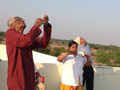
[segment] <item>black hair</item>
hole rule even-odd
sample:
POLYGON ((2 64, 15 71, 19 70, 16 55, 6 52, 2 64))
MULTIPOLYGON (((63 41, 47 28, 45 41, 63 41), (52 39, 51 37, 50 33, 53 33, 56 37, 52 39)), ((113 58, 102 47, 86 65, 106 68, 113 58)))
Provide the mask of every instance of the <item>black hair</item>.
POLYGON ((74 41, 70 41, 69 44, 69 48, 74 44, 76 44, 78 47, 78 44, 74 41))

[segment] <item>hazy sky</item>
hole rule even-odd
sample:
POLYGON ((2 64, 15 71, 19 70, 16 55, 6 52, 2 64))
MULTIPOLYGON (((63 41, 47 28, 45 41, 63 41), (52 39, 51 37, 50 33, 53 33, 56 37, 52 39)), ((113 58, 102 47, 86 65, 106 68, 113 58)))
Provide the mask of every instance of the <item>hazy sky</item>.
MULTIPOLYGON (((52 38, 70 40, 70 39, 74 39, 79 36, 80 36, 84 38, 90 43, 100 44, 107 45, 115 45, 120 46, 120 0, 0 0, 0 31, 5 31, 9 28, 7 26, 7 21, 10 17, 15 15, 18 16, 22 17, 27 25, 27 27, 24 32, 25 33, 27 33, 32 26, 33 26, 35 21, 37 17, 43 18, 44 14, 46 14, 49 16, 50 22, 52 25, 52 38)), ((41 29, 43 29, 42 26, 41 29)))

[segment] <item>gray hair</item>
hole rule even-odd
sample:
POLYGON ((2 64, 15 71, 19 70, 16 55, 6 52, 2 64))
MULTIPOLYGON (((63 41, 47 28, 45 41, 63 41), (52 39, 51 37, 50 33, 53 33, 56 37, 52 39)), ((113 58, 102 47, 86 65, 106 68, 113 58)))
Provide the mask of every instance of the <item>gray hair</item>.
POLYGON ((8 20, 7 24, 9 28, 12 28, 11 25, 14 21, 14 17, 15 18, 19 16, 13 16, 9 19, 8 20))

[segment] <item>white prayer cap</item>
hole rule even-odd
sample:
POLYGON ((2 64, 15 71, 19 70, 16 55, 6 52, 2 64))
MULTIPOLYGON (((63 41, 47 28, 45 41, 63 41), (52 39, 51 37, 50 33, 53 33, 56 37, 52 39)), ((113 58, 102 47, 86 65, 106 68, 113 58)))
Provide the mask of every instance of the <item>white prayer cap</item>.
POLYGON ((74 40, 79 46, 80 44, 80 37, 78 37, 74 40))

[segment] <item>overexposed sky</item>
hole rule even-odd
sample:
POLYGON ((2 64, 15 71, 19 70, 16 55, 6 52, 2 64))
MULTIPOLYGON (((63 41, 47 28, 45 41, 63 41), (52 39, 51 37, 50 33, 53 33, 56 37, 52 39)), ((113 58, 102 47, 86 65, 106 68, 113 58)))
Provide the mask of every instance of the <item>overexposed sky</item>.
MULTIPOLYGON (((79 36, 80 36, 84 38, 90 43, 100 44, 105 45, 115 45, 120 46, 120 0, 0 0, 0 31, 5 31, 8 29, 7 25, 7 21, 10 17, 15 15, 18 16, 22 17, 24 19, 27 26, 27 27, 24 32, 26 34, 29 30, 34 24, 35 21, 37 17, 43 18, 44 14, 46 14, 49 16, 50 22, 52 25, 52 38, 70 40, 70 39, 74 39, 79 36)), ((43 29, 42 26, 41 29, 43 29)))

